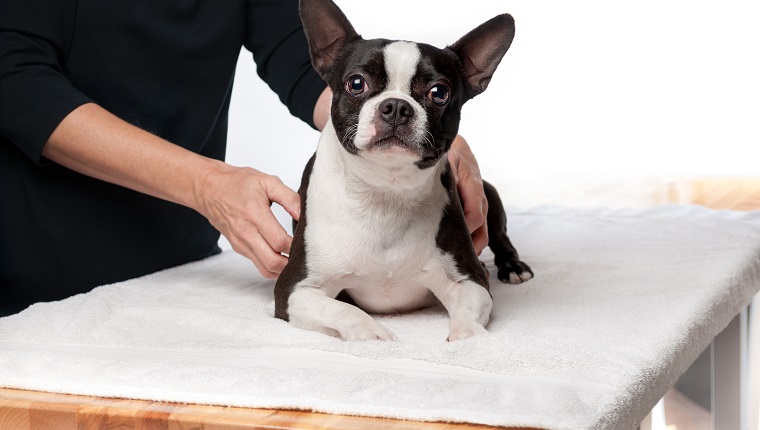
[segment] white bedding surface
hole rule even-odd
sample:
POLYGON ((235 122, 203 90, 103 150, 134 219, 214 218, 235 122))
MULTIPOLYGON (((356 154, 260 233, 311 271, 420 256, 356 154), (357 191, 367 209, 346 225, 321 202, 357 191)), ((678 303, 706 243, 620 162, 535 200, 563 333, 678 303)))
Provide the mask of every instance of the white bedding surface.
MULTIPOLYGON (((20 314, 0 319, 0 386, 75 394, 253 407, 306 409, 331 413, 561 429, 634 429, 675 380, 760 288, 760 212, 715 211, 693 206, 666 206, 650 210, 572 210, 553 206, 510 212, 510 237, 537 277, 519 286, 502 284, 492 276, 494 304, 488 335, 446 344, 449 319, 441 307, 408 314, 376 317, 399 337, 399 342, 346 342, 318 333, 299 330, 273 317, 273 281, 262 279, 247 260, 230 253, 119 284, 105 286, 60 302, 36 304, 20 314)), ((483 255, 492 270, 491 257, 483 255)))

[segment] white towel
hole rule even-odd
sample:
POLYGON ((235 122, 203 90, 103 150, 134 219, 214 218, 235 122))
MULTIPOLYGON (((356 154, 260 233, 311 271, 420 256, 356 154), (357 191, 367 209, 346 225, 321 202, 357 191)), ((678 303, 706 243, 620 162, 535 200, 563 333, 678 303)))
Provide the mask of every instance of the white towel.
POLYGON ((376 317, 399 337, 399 342, 345 342, 322 334, 297 329, 273 317, 273 282, 260 277, 248 261, 230 252, 209 259, 126 282, 102 287, 60 302, 36 304, 20 314, 0 319, 0 386, 65 393, 251 407, 306 409, 330 413, 562 429, 633 429, 686 368, 760 288, 760 212, 742 213, 669 205, 653 210, 573 210, 549 207, 510 213, 509 232, 523 259, 535 269, 536 278, 520 286, 506 285, 492 277, 493 309, 488 335, 446 344, 448 317, 441 307, 408 314, 376 317))

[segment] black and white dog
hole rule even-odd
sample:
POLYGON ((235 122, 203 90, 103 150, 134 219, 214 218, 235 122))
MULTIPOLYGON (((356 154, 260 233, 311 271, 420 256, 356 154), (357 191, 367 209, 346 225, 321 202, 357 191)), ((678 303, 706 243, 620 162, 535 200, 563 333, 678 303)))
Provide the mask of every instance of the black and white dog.
MULTIPOLYGON (((514 20, 506 14, 491 19, 445 49, 412 42, 362 39, 332 0, 301 0, 300 10, 314 66, 334 92, 330 119, 322 134, 315 154, 306 166, 299 191, 302 200, 300 222, 296 223, 289 261, 275 286, 275 315, 297 327, 322 332, 349 340, 396 340, 396 336, 366 313, 398 313, 428 306, 440 301, 450 314, 449 341, 484 333, 492 305, 487 272, 474 251, 455 183, 446 154, 458 130, 462 104, 484 91, 514 36, 514 20)), ((484 184, 489 206, 487 217, 490 247, 494 254, 500 280, 515 283, 530 280, 534 273, 520 260, 506 233, 506 215, 494 187, 484 184)))

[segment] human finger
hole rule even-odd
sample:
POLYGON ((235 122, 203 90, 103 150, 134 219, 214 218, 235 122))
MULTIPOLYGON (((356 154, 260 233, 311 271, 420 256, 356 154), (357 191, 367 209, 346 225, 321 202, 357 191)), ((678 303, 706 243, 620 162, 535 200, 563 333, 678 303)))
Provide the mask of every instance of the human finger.
POLYGON ((480 255, 488 243, 488 233, 487 228, 485 224, 484 224, 476 230, 472 235, 473 246, 477 255, 480 255))
POLYGON ((269 207, 261 207, 257 212, 254 219, 255 226, 259 233, 267 243, 272 250, 279 253, 289 253, 292 242, 292 237, 288 235, 286 231, 277 220, 269 207))
POLYGON ((458 185, 463 206, 466 223, 471 234, 473 233, 484 224, 485 218, 483 202, 485 195, 482 183, 474 180, 468 181, 461 181, 458 185))
POLYGON ((300 219, 300 195, 288 187, 276 176, 270 176, 265 183, 265 191, 270 202, 275 202, 281 206, 297 221, 300 219))
POLYGON ((225 234, 233 250, 237 253, 249 259, 260 273, 266 278, 272 279, 277 277, 277 273, 269 271, 257 256, 252 244, 251 241, 242 238, 238 236, 234 236, 225 234))
POLYGON ((281 255, 273 250, 265 239, 257 232, 252 232, 250 245, 254 258, 249 258, 265 278, 276 278, 282 271, 288 262, 288 258, 281 255))

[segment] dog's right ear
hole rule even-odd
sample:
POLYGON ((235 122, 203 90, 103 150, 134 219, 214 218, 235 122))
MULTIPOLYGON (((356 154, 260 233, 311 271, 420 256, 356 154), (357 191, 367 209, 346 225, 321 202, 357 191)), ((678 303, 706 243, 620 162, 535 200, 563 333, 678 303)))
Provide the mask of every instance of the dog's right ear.
POLYGON ((335 61, 347 43, 360 38, 344 14, 332 0, 299 0, 299 10, 307 39, 309 44, 312 64, 318 73, 329 83, 328 75, 335 61))

